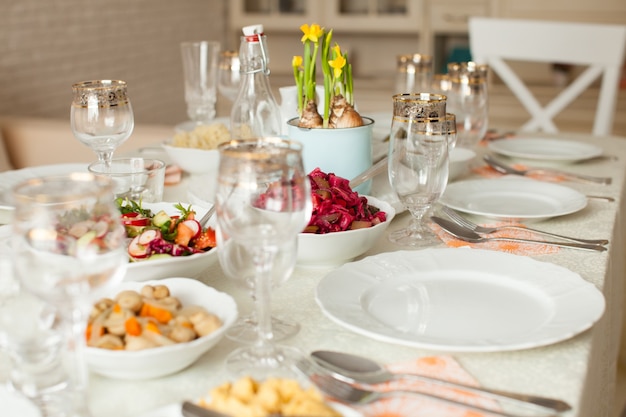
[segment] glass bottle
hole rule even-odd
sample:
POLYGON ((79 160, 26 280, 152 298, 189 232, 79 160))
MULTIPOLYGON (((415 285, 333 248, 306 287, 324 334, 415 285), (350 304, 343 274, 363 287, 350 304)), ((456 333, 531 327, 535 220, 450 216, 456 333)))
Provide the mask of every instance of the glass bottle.
POLYGON ((239 55, 240 59, 241 82, 239 91, 231 112, 231 135, 233 139, 258 137, 277 136, 281 135, 281 118, 280 109, 271 90, 269 78, 269 58, 266 40, 262 25, 244 26, 239 55))

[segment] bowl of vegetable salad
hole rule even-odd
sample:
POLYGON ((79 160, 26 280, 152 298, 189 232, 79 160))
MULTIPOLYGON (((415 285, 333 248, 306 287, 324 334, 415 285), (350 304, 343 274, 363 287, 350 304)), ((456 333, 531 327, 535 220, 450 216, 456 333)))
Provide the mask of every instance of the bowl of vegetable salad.
POLYGON ((125 277, 125 281, 141 281, 159 279, 174 276, 195 277, 217 261, 214 219, 206 227, 202 227, 198 221, 208 210, 208 208, 189 204, 169 202, 153 203, 139 203, 127 200, 119 202, 122 222, 126 226, 129 262, 125 277))

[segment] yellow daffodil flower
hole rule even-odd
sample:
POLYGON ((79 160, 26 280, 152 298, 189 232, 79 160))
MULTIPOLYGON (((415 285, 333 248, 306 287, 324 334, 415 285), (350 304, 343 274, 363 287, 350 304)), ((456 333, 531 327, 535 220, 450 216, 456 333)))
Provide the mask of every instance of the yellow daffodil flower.
POLYGON ((302 66, 303 59, 302 56, 293 56, 292 61, 292 67, 295 68, 302 66))
POLYGON ((332 69, 333 67, 333 74, 334 78, 339 78, 341 75, 343 67, 346 65, 346 59, 341 55, 337 55, 335 59, 331 60, 328 61, 329 64, 332 69))
POLYGON ((303 44, 307 39, 316 44, 322 36, 324 32, 322 28, 317 24, 313 24, 309 26, 308 24, 303 24, 300 28, 303 33, 301 40, 303 44))

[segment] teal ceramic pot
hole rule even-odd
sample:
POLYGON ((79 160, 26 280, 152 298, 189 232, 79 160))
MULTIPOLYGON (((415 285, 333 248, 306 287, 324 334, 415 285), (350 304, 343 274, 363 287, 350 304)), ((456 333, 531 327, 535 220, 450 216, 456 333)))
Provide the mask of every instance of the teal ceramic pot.
MULTIPOLYGON (((328 129, 316 128, 301 128, 297 126, 298 118, 291 119, 287 122, 289 139, 300 141, 303 145, 303 159, 304 167, 307 174, 317 167, 326 173, 331 173, 350 180, 368 168, 372 165, 372 141, 374 120, 363 116, 364 126, 349 128, 328 129)), ((369 194, 371 187, 371 180, 362 184, 355 189, 359 194, 369 194)))

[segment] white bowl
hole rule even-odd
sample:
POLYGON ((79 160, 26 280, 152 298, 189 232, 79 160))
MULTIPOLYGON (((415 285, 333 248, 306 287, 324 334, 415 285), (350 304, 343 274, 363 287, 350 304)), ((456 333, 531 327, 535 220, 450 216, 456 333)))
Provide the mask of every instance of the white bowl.
POLYGON ((173 163, 177 165, 184 171, 194 175, 213 174, 216 178, 219 162, 219 154, 217 150, 210 150, 173 146, 168 143, 164 143, 162 146, 173 163))
MULTIPOLYGON (((129 262, 126 269, 125 281, 142 281, 158 279, 175 276, 182 276, 192 278, 198 275, 217 261, 217 248, 214 248, 204 253, 177 257, 163 258, 134 262, 129 262)), ((161 210, 165 210, 169 215, 177 214, 178 210, 173 206, 178 203, 168 202, 162 202, 160 203, 143 203, 141 207, 151 209, 154 215, 161 210)), ((209 210, 194 203, 192 207, 196 212, 196 217, 199 219, 209 210)), ((214 218, 209 221, 209 225, 215 225, 215 220, 214 218)), ((185 203, 181 203, 186 208, 189 204, 185 203)))
POLYGON ((222 326, 213 333, 188 342, 136 351, 113 350, 91 347, 86 348, 85 356, 87 364, 93 372, 112 378, 130 380, 135 380, 162 377, 179 371, 188 367, 219 342, 238 317, 237 305, 233 298, 227 294, 218 291, 194 279, 175 277, 157 281, 139 282, 126 282, 111 291, 107 296, 114 297, 122 290, 133 290, 140 291, 144 285, 167 285, 172 295, 180 300, 183 306, 199 305, 221 318, 222 326))
POLYGON ((378 208, 386 213, 386 221, 374 226, 367 228, 322 234, 300 233, 298 237, 297 265, 309 267, 330 267, 339 265, 352 260, 370 249, 382 236, 395 215, 396 211, 391 204, 371 196, 366 196, 369 204, 378 208))
POLYGON ((449 172, 449 181, 452 181, 466 174, 469 170, 470 164, 472 160, 476 157, 476 153, 470 149, 462 148, 453 148, 450 153, 449 172))

